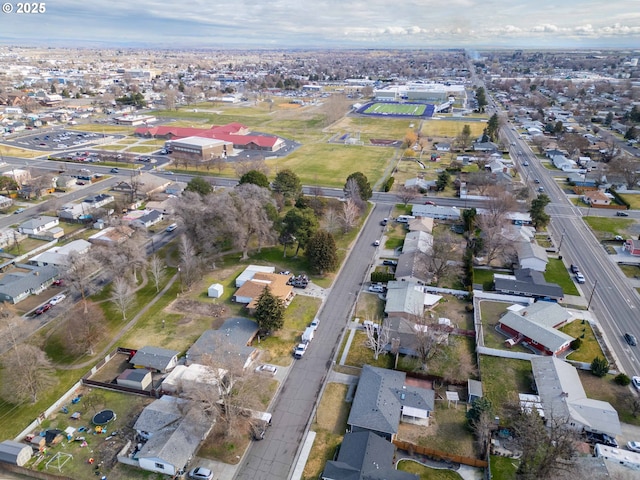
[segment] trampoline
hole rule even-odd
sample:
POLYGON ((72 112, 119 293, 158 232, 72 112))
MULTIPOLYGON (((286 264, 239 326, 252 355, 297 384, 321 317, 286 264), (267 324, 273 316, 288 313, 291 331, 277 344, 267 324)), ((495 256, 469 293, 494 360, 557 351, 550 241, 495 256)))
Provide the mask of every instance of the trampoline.
POLYGON ((99 412, 93 416, 92 423, 99 426, 105 425, 116 418, 116 415, 114 411, 107 409, 99 412))

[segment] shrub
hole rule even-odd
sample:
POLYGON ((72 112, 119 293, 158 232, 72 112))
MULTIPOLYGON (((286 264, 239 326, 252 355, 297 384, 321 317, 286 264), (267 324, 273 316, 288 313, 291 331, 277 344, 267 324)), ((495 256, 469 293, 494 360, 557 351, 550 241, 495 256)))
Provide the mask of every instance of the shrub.
POLYGON ((582 342, 581 338, 575 338, 570 344, 571 349, 574 350, 578 350, 581 346, 582 342))
POLYGON ((609 362, 605 359, 601 357, 595 357, 591 364, 591 370, 594 375, 600 377, 604 377, 608 373, 609 367, 609 362))
POLYGON ((623 373, 619 373, 614 379, 616 383, 622 386, 627 386, 631 383, 631 379, 625 374, 623 373))
POLYGON ((379 271, 375 271, 371 273, 371 282, 380 282, 385 283, 389 281, 391 281, 395 279, 395 277, 393 273, 379 271))

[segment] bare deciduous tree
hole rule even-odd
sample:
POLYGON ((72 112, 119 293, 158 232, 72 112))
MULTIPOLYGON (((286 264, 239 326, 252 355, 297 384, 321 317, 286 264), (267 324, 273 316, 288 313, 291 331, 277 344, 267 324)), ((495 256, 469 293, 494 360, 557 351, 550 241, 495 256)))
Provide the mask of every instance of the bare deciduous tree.
POLYGON ((403 186, 396 195, 399 200, 402 201, 405 206, 412 201, 419 197, 420 193, 418 192, 417 188, 413 187, 405 187, 403 186))
POLYGON ((68 266, 64 278, 73 291, 80 293, 85 309, 87 308, 87 302, 86 297, 91 280, 91 276, 97 271, 98 265, 90 255, 73 252, 68 255, 68 266))
POLYGON ((182 285, 188 289, 196 282, 200 275, 201 271, 201 262, 197 255, 192 243, 187 236, 183 234, 180 238, 179 250, 180 252, 180 264, 179 266, 180 278, 182 285))
POLYGON ((640 180, 640 163, 627 155, 618 155, 611 160, 609 165, 611 171, 623 176, 627 185, 627 188, 632 189, 636 188, 639 180, 640 180))
POLYGON ((374 352, 374 360, 378 360, 379 355, 385 353, 385 348, 388 344, 390 340, 390 328, 388 320, 384 318, 380 323, 376 317, 368 318, 369 321, 364 323, 365 332, 367 336, 366 345, 369 348, 374 352))
POLYGON ((66 315, 67 316, 65 342, 66 349, 71 353, 77 355, 86 354, 93 355, 95 346, 102 340, 105 333, 106 333, 104 313, 100 307, 94 303, 88 302, 86 310, 77 303, 66 315))
POLYGON ((320 223, 322 229, 332 234, 338 233, 341 225, 341 218, 337 211, 333 208, 329 208, 325 211, 320 223))
POLYGON ((126 321, 126 315, 127 311, 133 304, 135 299, 134 294, 135 293, 127 279, 123 277, 116 277, 113 282, 112 287, 111 301, 114 303, 122 315, 122 319, 126 321))
POLYGON ((343 208, 341 213, 340 218, 342 225, 343 230, 345 233, 347 232, 356 226, 358 219, 360 215, 360 210, 356 203, 353 199, 349 198, 346 202, 343 203, 343 208))
POLYGON ((2 396, 8 403, 24 403, 28 402, 35 403, 38 399, 40 394, 56 384, 55 372, 51 363, 44 351, 33 345, 22 344, 16 346, 3 357, 2 362, 3 369, 1 386, 2 396))
POLYGON ((155 286, 157 292, 159 292, 160 285, 166 277, 166 274, 164 262, 155 254, 149 259, 148 265, 149 273, 155 286))
POLYGON ((427 256, 428 266, 430 271, 433 275, 437 283, 447 274, 452 267, 454 261, 457 257, 456 248, 457 242, 448 230, 433 237, 432 251, 427 256))

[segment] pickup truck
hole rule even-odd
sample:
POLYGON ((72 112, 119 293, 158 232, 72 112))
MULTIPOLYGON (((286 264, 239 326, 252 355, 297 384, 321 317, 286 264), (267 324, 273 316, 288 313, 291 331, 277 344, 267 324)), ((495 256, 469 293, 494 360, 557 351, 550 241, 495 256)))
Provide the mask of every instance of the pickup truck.
POLYGON ((297 360, 298 359, 302 358, 308 346, 308 342, 305 342, 298 344, 294 351, 294 356, 297 360))

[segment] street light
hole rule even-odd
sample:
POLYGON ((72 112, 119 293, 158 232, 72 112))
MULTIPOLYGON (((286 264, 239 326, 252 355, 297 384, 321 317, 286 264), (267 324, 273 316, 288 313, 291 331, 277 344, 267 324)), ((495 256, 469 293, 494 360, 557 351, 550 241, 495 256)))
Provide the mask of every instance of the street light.
POLYGON ((562 233, 560 242, 558 248, 558 254, 560 254, 560 252, 563 241, 566 231, 567 230, 563 230, 563 233, 562 233))

